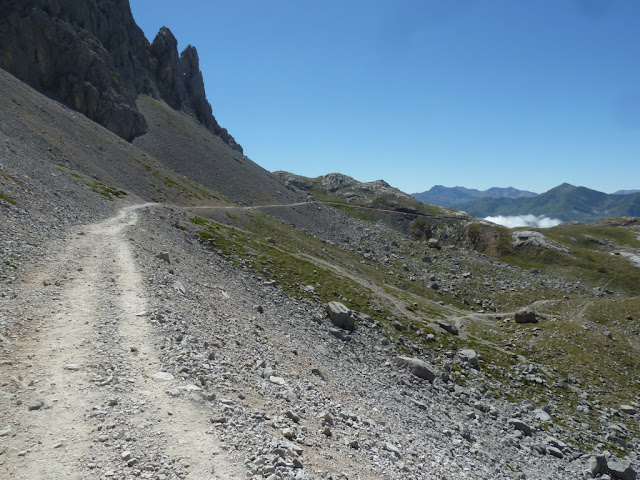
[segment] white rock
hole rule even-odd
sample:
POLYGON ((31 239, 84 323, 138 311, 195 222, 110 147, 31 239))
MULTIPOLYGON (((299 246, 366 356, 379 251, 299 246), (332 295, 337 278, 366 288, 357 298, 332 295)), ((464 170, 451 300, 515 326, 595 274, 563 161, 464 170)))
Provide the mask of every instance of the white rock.
POLYGON ((269 381, 272 383, 279 385, 285 385, 286 383, 286 382, 282 377, 274 376, 273 375, 269 377, 269 381))
POLYGON ((175 377, 173 375, 167 372, 157 372, 152 376, 153 380, 159 383, 172 381, 175 377))

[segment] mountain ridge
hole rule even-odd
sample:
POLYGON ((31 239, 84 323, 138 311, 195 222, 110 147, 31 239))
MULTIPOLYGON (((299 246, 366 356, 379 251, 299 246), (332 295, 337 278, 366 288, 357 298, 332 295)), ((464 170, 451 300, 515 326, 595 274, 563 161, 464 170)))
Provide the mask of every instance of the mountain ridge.
POLYGON ((622 195, 608 194, 584 187, 564 183, 536 197, 511 199, 494 199, 486 198, 458 205, 458 208, 481 218, 500 215, 505 216, 528 215, 544 216, 558 219, 564 221, 575 221, 586 222, 608 217, 623 216, 640 216, 640 193, 622 195))
POLYGON ((447 207, 455 208, 459 205, 476 199, 485 198, 499 198, 503 197, 508 198, 531 197, 537 195, 536 193, 517 189, 513 187, 499 188, 501 187, 492 187, 484 191, 457 186, 455 187, 447 187, 440 185, 436 185, 429 190, 424 192, 410 194, 421 202, 447 207))

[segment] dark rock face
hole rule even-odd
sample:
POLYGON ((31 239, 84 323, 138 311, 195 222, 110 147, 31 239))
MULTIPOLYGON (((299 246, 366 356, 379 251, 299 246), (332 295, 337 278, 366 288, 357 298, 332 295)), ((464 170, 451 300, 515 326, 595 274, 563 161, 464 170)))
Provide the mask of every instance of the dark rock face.
POLYGON ((153 75, 156 81, 160 97, 168 103, 172 108, 189 112, 202 124, 221 138, 234 149, 242 151, 242 149, 228 132, 218 124, 212 114, 212 109, 206 97, 203 78, 199 66, 199 58, 196 48, 189 44, 178 58, 177 41, 171 31, 164 26, 158 33, 150 47, 151 56, 150 63, 153 75))
POLYGON ((220 127, 213 116, 206 97, 196 49, 189 45, 179 58, 176 40, 168 29, 163 27, 151 46, 133 19, 128 0, 3 0, 0 4, 0 66, 31 86, 71 107, 129 141, 147 131, 147 123, 134 104, 139 93, 161 98, 174 108, 187 112, 235 149, 241 151, 240 147, 226 130, 220 127))
POLYGON ((522 324, 527 323, 538 323, 538 319, 536 313, 532 310, 526 307, 519 309, 515 314, 515 319, 516 323, 522 324))

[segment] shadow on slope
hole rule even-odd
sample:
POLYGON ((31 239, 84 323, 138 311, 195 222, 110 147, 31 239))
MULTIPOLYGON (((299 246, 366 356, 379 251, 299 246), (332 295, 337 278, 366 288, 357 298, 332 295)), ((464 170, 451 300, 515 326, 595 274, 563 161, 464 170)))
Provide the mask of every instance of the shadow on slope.
POLYGON ((151 154, 166 167, 244 204, 270 204, 289 203, 300 200, 300 196, 296 195, 271 174, 238 151, 233 149, 186 114, 173 110, 165 103, 143 95, 138 98, 137 105, 147 120, 149 127, 149 132, 133 141, 134 145, 151 154))

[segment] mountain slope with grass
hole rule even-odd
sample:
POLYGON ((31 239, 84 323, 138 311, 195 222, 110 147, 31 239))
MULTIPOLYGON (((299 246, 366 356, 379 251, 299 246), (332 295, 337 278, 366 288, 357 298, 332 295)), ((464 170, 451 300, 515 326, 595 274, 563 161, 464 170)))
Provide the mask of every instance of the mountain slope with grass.
POLYGON ((337 173, 314 179, 283 173, 269 174, 187 113, 156 97, 137 95, 136 110, 147 119, 148 131, 130 142, 0 70, 0 357, 0 469, 10 478, 201 478, 368 479, 494 478, 498 479, 633 478, 640 469, 640 379, 640 222, 628 216, 540 229, 507 229, 451 209, 424 205, 382 181, 365 183, 337 173))

